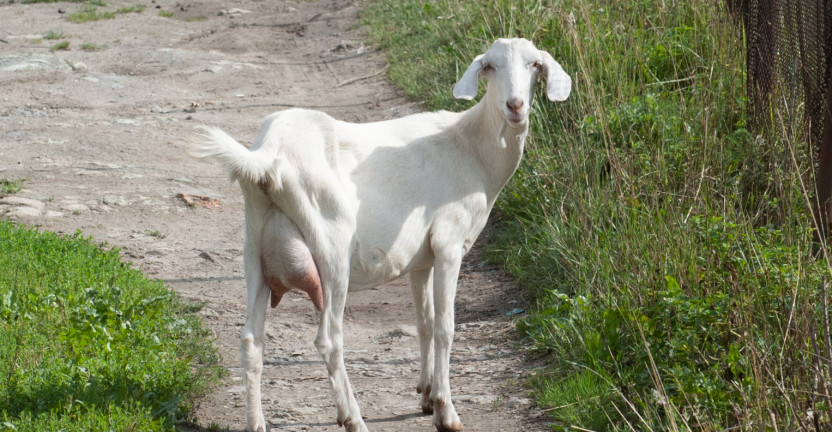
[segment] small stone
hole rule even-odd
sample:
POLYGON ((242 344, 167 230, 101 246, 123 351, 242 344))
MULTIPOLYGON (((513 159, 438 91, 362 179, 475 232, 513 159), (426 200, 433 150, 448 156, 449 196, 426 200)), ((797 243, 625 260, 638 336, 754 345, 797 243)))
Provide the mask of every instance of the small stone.
POLYGON ((47 211, 43 216, 49 219, 56 219, 61 218, 65 215, 64 214, 63 212, 55 211, 47 211))
POLYGON ((19 197, 14 196, 10 196, 2 199, 0 199, 0 204, 3 204, 15 206, 21 206, 30 207, 42 211, 44 208, 44 203, 37 200, 19 197))

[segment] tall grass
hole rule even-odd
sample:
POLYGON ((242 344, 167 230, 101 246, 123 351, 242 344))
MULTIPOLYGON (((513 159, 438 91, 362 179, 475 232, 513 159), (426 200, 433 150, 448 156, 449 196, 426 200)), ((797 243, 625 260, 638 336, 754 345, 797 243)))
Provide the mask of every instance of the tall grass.
POLYGON ((518 325, 535 349, 549 353, 550 367, 532 380, 535 396, 553 417, 557 429, 582 428, 593 430, 821 430, 831 428, 830 363, 832 356, 826 280, 830 271, 825 261, 814 259, 806 180, 813 166, 799 126, 782 122, 775 107, 766 133, 747 126, 743 32, 717 1, 575 0, 533 0, 488 2, 476 0, 396 1, 376 0, 363 15, 372 37, 390 52, 390 78, 432 108, 462 108, 470 105, 450 100, 450 89, 472 58, 497 37, 526 37, 555 56, 574 80, 574 91, 568 102, 554 106, 538 95, 524 162, 497 204, 499 232, 489 252, 537 296, 533 312, 518 325))

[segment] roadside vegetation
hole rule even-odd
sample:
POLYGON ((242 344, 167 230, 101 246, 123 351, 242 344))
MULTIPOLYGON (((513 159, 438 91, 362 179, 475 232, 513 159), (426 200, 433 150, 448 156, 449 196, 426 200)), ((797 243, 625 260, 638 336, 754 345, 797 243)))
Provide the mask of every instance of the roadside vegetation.
POLYGON ((746 113, 743 32, 720 2, 701 0, 683 2, 584 0, 532 0, 487 2, 479 0, 374 0, 362 17, 373 39, 389 52, 389 77, 410 95, 433 109, 465 109, 472 103, 452 100, 451 87, 473 59, 498 37, 525 37, 554 56, 574 80, 573 94, 566 103, 552 104, 538 91, 526 154, 519 171, 504 190, 495 211, 499 229, 489 253, 534 294, 533 309, 517 326, 535 350, 548 354, 549 366, 530 381, 536 399, 552 418, 556 430, 630 431, 821 430, 832 428, 830 364, 832 357, 827 285, 829 267, 824 247, 813 246, 810 209, 812 161, 800 126, 780 122, 779 106, 771 110, 770 124, 751 128, 746 113))
POLYGON ((23 227, 7 221, 0 222, 0 360, 0 431, 171 431, 179 423, 190 420, 194 400, 205 392, 224 373, 210 335, 194 313, 200 306, 185 304, 161 283, 147 279, 138 271, 120 261, 117 250, 105 251, 79 234, 64 236, 23 227))

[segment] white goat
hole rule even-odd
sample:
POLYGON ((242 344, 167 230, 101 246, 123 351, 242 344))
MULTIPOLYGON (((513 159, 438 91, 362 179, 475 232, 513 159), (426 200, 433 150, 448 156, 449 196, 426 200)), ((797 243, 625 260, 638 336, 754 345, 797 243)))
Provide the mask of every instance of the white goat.
POLYGON ((343 358, 343 314, 348 290, 372 288, 408 273, 415 303, 421 355, 421 372, 417 387, 424 413, 433 413, 433 425, 442 432, 463 430, 452 401, 449 380, 449 359, 454 330, 454 300, 461 261, 482 229, 500 190, 517 168, 523 152, 535 82, 539 74, 545 75, 549 100, 564 101, 571 91, 571 79, 551 56, 524 39, 498 39, 486 53, 475 58, 454 88, 454 97, 471 100, 476 96, 479 78, 489 77, 487 92, 479 103, 463 113, 442 112, 418 114, 383 122, 356 124, 339 121, 321 112, 293 108, 268 116, 250 150, 217 128, 207 129, 208 141, 195 145, 192 154, 217 160, 239 181, 245 200, 246 236, 244 258, 248 295, 246 323, 242 334, 241 353, 247 388, 247 431, 266 430, 261 404, 260 383, 264 342, 264 322, 269 299, 274 308, 287 290, 304 290, 321 314, 315 343, 328 369, 337 408, 337 422, 349 431, 368 431, 348 380, 343 358))

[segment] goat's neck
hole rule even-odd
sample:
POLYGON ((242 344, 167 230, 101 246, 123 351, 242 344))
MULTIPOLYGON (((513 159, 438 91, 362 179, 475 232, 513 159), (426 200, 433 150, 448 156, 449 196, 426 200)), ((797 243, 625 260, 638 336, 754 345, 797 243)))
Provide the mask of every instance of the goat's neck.
POLYGON ((485 96, 477 105, 464 113, 458 124, 461 134, 468 138, 462 141, 474 157, 481 165, 486 176, 488 188, 487 192, 490 204, 494 201, 497 195, 516 170, 522 157, 525 139, 528 133, 528 122, 521 126, 513 126, 504 124, 505 120, 495 101, 490 99, 487 92, 485 96))

